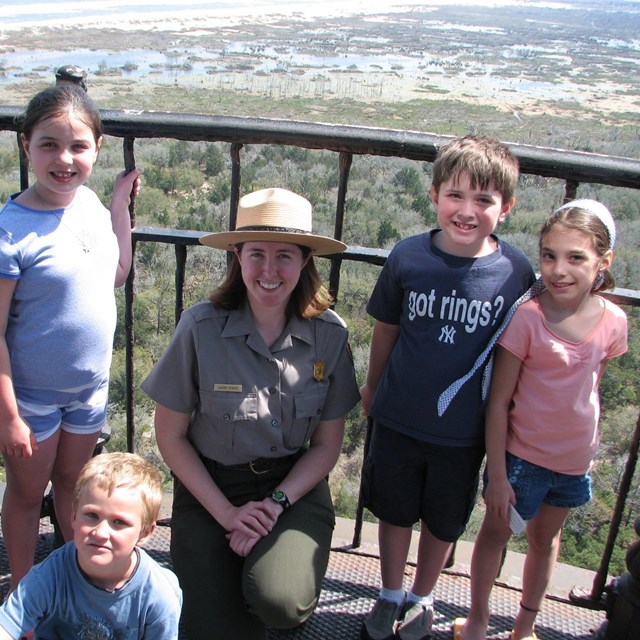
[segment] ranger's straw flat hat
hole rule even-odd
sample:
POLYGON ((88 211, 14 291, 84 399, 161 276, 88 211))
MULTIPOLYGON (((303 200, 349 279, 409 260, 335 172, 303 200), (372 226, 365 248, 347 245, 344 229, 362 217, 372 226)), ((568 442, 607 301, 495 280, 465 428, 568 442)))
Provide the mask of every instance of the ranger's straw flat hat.
POLYGON ((332 238, 312 234, 312 208, 310 202, 301 196, 283 188, 270 188, 260 190, 246 195, 240 199, 237 212, 236 229, 232 231, 213 233, 202 237, 200 241, 203 245, 231 251, 237 244, 250 241, 268 241, 290 243, 308 247, 314 255, 325 255, 343 252, 347 247, 344 243, 332 238))

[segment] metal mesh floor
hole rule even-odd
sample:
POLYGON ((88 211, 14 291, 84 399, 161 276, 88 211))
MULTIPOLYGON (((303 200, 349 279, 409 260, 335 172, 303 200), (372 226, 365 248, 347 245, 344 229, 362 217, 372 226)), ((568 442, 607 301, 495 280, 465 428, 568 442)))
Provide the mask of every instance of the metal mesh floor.
MULTIPOLYGON (((320 601, 315 613, 303 626, 291 631, 269 631, 269 640, 357 640, 362 620, 373 605, 379 591, 379 563, 377 557, 356 551, 333 550, 320 601)), ((539 640, 589 640, 605 619, 605 612, 586 609, 558 599, 547 599, 538 618, 536 630, 539 640)), ((454 618, 466 615, 469 604, 469 581, 468 576, 446 572, 441 577, 436 588, 435 614, 432 640, 451 640, 451 626, 454 618)), ((492 640, 507 640, 520 599, 520 591, 497 585, 492 594, 492 618, 488 636, 492 640)), ((170 527, 160 526, 144 548, 162 565, 171 566, 169 551, 170 527)), ((52 529, 45 518, 41 523, 40 536, 37 552, 37 560, 43 559, 50 551, 53 541, 52 529)), ((4 596, 7 590, 9 569, 3 542, 0 538, 0 595, 4 596)), ((406 571, 407 581, 411 580, 414 570, 409 564, 406 571)), ((183 633, 180 639, 188 640, 183 633)))
MULTIPOLYGON (((372 607, 379 590, 379 558, 361 554, 356 551, 334 551, 331 556, 329 567, 319 605, 311 619, 303 627, 292 632, 271 631, 270 639, 286 639, 307 640, 343 638, 357 639, 362 620, 372 607)), ((605 618, 604 612, 589 611, 566 602, 547 600, 538 618, 537 635, 540 640, 589 639, 605 618)), ((435 613, 432 640, 452 640, 451 626, 454 618, 467 615, 469 603, 469 577, 446 572, 440 577, 435 593, 435 613)), ((508 640, 514 616, 518 609, 521 592, 512 589, 496 586, 492 594, 492 620, 490 629, 487 637, 496 640, 508 640)), ((405 573, 409 583, 415 570, 409 565, 405 573)))

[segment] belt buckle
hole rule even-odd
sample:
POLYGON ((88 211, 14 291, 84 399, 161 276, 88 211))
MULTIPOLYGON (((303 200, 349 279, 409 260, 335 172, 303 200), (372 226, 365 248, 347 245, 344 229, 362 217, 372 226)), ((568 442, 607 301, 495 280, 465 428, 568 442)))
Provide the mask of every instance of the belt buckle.
POLYGON ((259 459, 257 459, 250 462, 249 463, 249 467, 252 472, 257 475, 261 475, 266 473, 270 470, 269 468, 262 470, 258 469, 255 465, 255 463, 259 463, 259 459))

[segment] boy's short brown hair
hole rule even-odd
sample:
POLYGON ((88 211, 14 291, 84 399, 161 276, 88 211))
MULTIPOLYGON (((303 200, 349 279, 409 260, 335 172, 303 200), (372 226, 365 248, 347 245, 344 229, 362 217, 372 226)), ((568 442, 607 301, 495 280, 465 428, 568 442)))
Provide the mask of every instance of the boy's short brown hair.
POLYGON ((162 482, 159 472, 148 462, 137 454, 118 452, 100 454, 94 457, 84 466, 75 485, 72 508, 75 514, 83 491, 88 485, 94 485, 106 491, 110 496, 116 488, 125 488, 139 491, 143 505, 143 511, 141 515, 142 525, 142 531, 148 531, 158 518, 162 496, 162 482))
POLYGON ((502 194, 503 202, 509 202, 514 196, 519 174, 519 162, 506 145, 494 139, 486 137, 469 135, 449 141, 439 149, 433 165, 433 174, 432 185, 437 192, 442 183, 451 179, 458 180, 461 174, 465 174, 469 176, 472 188, 487 189, 495 189, 502 194))

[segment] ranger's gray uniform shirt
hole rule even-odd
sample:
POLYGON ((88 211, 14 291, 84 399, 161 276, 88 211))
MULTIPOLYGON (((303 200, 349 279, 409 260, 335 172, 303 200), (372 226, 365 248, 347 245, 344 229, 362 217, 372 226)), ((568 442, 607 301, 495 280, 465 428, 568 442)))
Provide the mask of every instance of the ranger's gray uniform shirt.
POLYGON ((314 319, 291 318, 282 334, 271 347, 267 347, 252 320, 248 303, 232 311, 216 308, 211 302, 203 302, 184 311, 169 346, 141 388, 156 402, 174 411, 191 414, 188 437, 200 454, 225 465, 245 463, 260 457, 281 457, 292 454, 308 442, 318 422, 344 416, 360 400, 352 358, 348 345, 348 331, 340 316, 329 310, 314 319))

